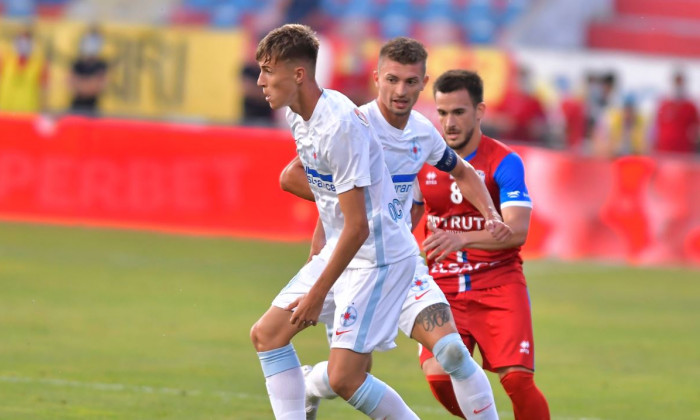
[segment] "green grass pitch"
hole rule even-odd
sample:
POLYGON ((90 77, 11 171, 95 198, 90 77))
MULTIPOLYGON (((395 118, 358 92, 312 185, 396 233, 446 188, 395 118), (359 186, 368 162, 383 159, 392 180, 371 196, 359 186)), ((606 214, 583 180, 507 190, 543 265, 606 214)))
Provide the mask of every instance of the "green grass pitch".
MULTIPOLYGON (((287 244, 124 231, 0 223, 0 419, 272 419, 259 363, 248 337, 249 328, 307 257, 307 244, 287 244)), ((700 419, 700 270, 634 268, 586 262, 527 261, 526 268, 533 308, 537 354, 537 383, 548 398, 554 420, 700 419)), ((418 369, 415 344, 400 335, 397 349, 375 357, 374 373, 394 387, 422 419, 450 418, 433 398, 418 369)), ((303 364, 324 360, 328 349, 320 327, 301 334, 294 342, 303 364)), ((318 419, 358 419, 365 418, 338 399, 322 403, 318 419)), ((490 374, 502 419, 512 419, 510 404, 497 379, 490 374)))

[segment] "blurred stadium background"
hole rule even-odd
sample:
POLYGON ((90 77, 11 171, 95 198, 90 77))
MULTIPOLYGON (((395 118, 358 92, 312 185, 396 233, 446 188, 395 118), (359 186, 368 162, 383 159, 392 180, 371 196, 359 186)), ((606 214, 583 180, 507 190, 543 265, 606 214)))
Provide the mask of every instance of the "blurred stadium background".
MULTIPOLYGON (((531 234, 524 249, 538 344, 538 382, 549 398, 554 419, 700 418, 700 368, 697 299, 700 295, 700 149, 697 110, 700 97, 700 0, 0 0, 0 238, 0 332, 0 419, 86 418, 255 419, 272 417, 256 358, 247 338, 249 326, 301 264, 315 220, 315 207, 278 190, 277 174, 295 153, 283 120, 261 103, 253 51, 260 37, 283 22, 306 22, 319 32, 322 42, 318 76, 323 86, 340 90, 361 104, 375 97, 370 77, 381 42, 398 35, 414 36, 429 47, 428 74, 433 78, 454 67, 477 70, 485 78, 487 113, 483 131, 511 144, 522 155, 534 206, 531 234)), ((425 419, 445 417, 415 368, 415 346, 404 339, 397 350, 381 355, 376 367, 425 419)), ((297 349, 308 364, 325 357, 321 333, 298 339, 297 349)), ((361 418, 336 400, 321 410, 323 418, 361 418)), ((434 120, 430 85, 416 107, 434 120)), ((502 418, 511 418, 507 397, 496 395, 502 418)))

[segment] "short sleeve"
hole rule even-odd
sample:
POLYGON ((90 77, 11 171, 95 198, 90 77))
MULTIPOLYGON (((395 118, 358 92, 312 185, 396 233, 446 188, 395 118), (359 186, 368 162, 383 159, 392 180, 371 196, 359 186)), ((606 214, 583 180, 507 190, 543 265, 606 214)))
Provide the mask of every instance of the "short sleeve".
POLYGON ((524 172, 524 166, 520 157, 515 153, 510 153, 502 159, 494 174, 494 178, 499 187, 500 195, 501 208, 505 208, 511 206, 532 207, 532 202, 525 183, 524 172))
POLYGON ((433 126, 430 134, 429 153, 426 162, 430 165, 435 166, 443 159, 446 149, 448 148, 446 143, 438 131, 433 126))
POLYGON ((338 194, 349 191, 355 187, 365 187, 371 184, 369 151, 371 138, 371 132, 369 128, 359 124, 347 121, 340 121, 327 134, 327 157, 332 174, 334 185, 338 194))

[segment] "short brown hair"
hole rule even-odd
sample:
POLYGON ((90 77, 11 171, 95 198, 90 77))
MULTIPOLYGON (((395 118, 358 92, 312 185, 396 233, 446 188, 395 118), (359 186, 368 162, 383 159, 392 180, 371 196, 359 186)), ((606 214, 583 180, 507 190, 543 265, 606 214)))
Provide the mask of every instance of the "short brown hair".
POLYGON ((483 101, 483 82, 480 76, 475 72, 464 70, 448 70, 439 76, 434 83, 433 88, 434 97, 437 92, 448 93, 464 89, 468 92, 475 107, 483 101))
POLYGON ((319 41, 314 31, 309 26, 298 24, 286 24, 269 32, 259 43, 256 52, 256 60, 259 62, 267 62, 293 60, 304 60, 310 62, 312 66, 311 70, 315 70, 319 47, 319 41))
POLYGON ((398 37, 392 39, 382 46, 379 56, 380 63, 384 57, 401 64, 411 64, 422 63, 424 71, 425 70, 428 54, 424 46, 418 41, 414 39, 406 37, 398 37))

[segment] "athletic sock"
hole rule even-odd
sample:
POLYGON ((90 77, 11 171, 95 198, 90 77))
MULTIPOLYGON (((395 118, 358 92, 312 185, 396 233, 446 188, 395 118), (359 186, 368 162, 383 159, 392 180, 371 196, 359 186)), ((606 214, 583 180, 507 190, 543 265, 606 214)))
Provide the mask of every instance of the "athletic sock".
POLYGON ((465 417, 462 413, 457 401, 453 388, 451 377, 448 375, 427 375, 426 379, 434 396, 445 408, 448 411, 455 416, 460 417, 464 419, 465 417))
POLYGON ((433 347, 433 354, 442 367, 450 376, 455 397, 462 413, 466 415, 470 420, 497 420, 498 416, 491 386, 482 368, 473 360, 466 347, 457 333, 451 333, 438 340, 433 347))
POLYGON ((395 390, 370 374, 367 374, 366 379, 353 395, 348 401, 356 409, 366 414, 371 418, 377 420, 419 420, 418 416, 408 407, 395 390))
POLYGON ((332 399, 337 397, 337 395, 330 386, 327 371, 328 361, 322 361, 313 366, 312 371, 305 377, 306 393, 308 395, 325 399, 332 399))
POLYGON ((550 420, 550 414, 548 404, 545 397, 535 384, 534 379, 534 374, 530 372, 520 371, 513 371, 501 378, 501 382, 506 392, 512 401, 515 418, 517 420, 550 420))
POLYGON ((284 347, 264 352, 258 352, 258 354, 266 381, 266 385, 273 412, 277 420, 302 420, 306 418, 305 410, 304 379, 299 360, 291 343, 284 347))

